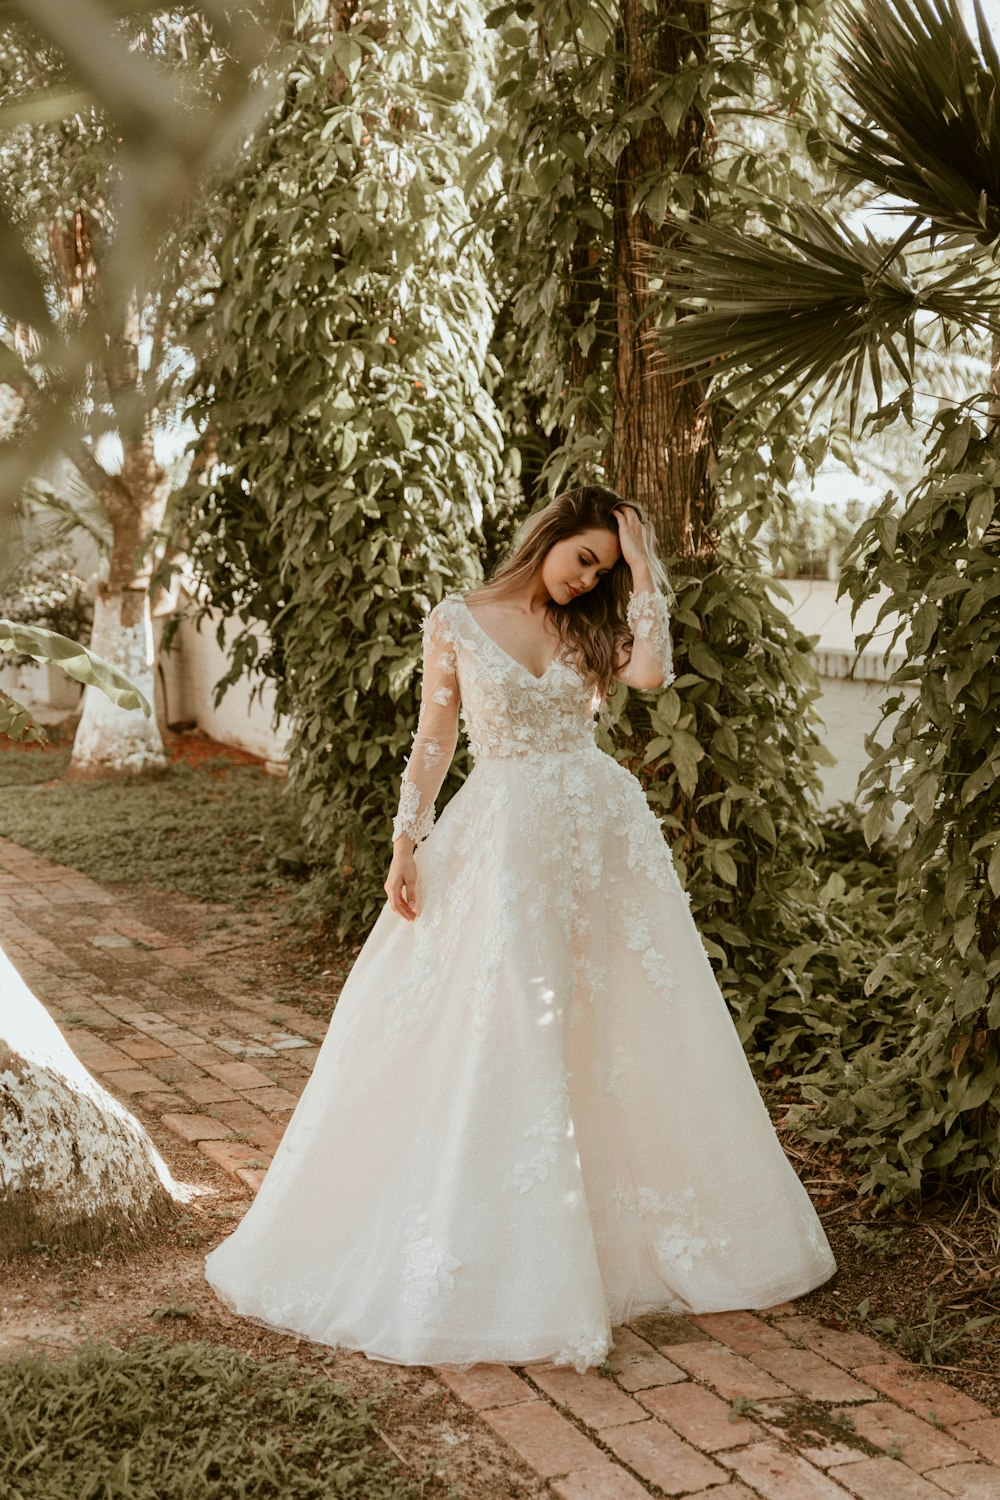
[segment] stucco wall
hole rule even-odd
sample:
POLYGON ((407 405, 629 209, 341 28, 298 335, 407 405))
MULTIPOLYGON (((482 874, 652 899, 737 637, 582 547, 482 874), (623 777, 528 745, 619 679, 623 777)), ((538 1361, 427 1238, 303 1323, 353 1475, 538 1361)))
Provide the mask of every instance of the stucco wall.
POLYGON ((221 616, 215 611, 196 626, 191 616, 191 600, 182 592, 179 604, 181 620, 169 651, 159 651, 163 711, 168 725, 192 723, 219 742, 245 750, 277 765, 287 760, 285 747, 290 729, 284 717, 274 724, 274 689, 269 683, 251 700, 252 684, 242 679, 229 688, 217 708, 213 701, 213 688, 229 669, 228 649, 240 627, 239 622, 226 621, 223 648, 216 641, 216 630, 221 616))

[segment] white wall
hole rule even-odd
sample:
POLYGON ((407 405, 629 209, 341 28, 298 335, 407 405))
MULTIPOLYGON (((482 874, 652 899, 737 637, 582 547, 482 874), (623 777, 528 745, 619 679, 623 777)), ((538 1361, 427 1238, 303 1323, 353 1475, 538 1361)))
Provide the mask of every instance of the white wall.
POLYGON ((849 599, 836 600, 838 584, 835 580, 809 579, 795 580, 781 579, 781 584, 792 596, 792 604, 780 600, 797 626, 806 634, 820 636, 815 649, 815 661, 823 692, 814 705, 825 726, 824 742, 836 758, 836 766, 820 768, 823 785, 821 803, 826 807, 840 801, 857 801, 857 779, 868 759, 863 738, 878 729, 880 743, 888 744, 895 714, 879 729, 881 706, 887 697, 901 694, 908 703, 919 690, 911 684, 889 689, 886 680, 904 659, 905 634, 901 634, 886 662, 882 659, 893 635, 897 618, 893 613, 876 626, 877 615, 887 591, 863 605, 852 623, 849 599), (871 644, 859 655, 854 644, 855 636, 873 628, 878 631, 871 644))
MULTIPOLYGON (((837 759, 834 767, 820 767, 823 784, 821 804, 827 806, 842 800, 867 805, 858 797, 857 780, 868 759, 863 737, 878 729, 879 744, 887 745, 891 737, 895 714, 879 729, 881 706, 888 693, 883 681, 852 681, 842 678, 822 676, 822 694, 815 705, 823 720, 826 732, 824 742, 837 759)), ((918 690, 908 684, 892 690, 894 695, 901 693, 908 702, 918 690)))
MULTIPOLYGON (((182 589, 178 604, 181 620, 169 652, 159 651, 162 708, 168 726, 192 722, 215 740, 248 751, 279 767, 287 762, 286 744, 291 729, 286 718, 273 722, 274 687, 267 683, 251 704, 251 683, 243 678, 228 689, 217 709, 213 702, 213 688, 229 668, 228 650, 219 647, 215 634, 221 615, 214 611, 196 626, 190 614, 194 604, 182 589)), ((225 639, 227 649, 240 629, 240 621, 226 621, 225 639)), ((161 622, 157 622, 159 634, 163 632, 161 622)))

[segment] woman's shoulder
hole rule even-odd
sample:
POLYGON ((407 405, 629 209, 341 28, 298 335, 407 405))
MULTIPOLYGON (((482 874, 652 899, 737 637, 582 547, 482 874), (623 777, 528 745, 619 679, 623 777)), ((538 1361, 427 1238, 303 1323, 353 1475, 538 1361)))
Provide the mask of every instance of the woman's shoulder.
POLYGON ((444 594, 441 599, 433 608, 430 613, 445 613, 456 610, 461 611, 468 601, 477 602, 480 598, 489 599, 493 596, 490 592, 481 588, 450 591, 444 594))
POLYGON ((461 592, 456 591, 445 594, 431 609, 425 619, 425 630, 447 630, 454 627, 461 617, 461 610, 464 603, 464 597, 461 592))

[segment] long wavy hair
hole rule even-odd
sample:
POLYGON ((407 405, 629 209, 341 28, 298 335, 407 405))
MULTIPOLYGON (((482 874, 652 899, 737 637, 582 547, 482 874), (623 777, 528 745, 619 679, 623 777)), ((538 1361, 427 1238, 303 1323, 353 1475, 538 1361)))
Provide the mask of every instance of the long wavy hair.
MULTIPOLYGON (((646 539, 654 585, 671 600, 673 593, 666 569, 657 555, 653 530, 640 505, 603 486, 590 484, 566 491, 529 516, 519 528, 506 555, 499 560, 486 582, 474 592, 481 596, 502 595, 527 582, 540 567, 549 549, 556 543, 591 529, 605 529, 618 538, 618 523, 613 508, 627 505, 636 512, 646 539)), ((623 646, 626 660, 631 655, 631 632, 627 624, 626 609, 632 585, 631 571, 621 554, 611 569, 599 579, 594 588, 565 605, 549 604, 548 615, 557 625, 562 643, 560 649, 595 688, 603 715, 613 684, 617 650, 623 646)))

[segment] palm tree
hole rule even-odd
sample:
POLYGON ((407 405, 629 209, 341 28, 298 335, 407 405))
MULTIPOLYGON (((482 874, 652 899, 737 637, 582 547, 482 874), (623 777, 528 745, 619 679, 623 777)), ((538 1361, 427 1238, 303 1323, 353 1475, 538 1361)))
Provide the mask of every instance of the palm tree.
POLYGON ((835 408, 850 388, 850 428, 856 425, 859 393, 866 366, 880 401, 886 367, 911 386, 921 322, 931 316, 945 330, 988 330, 993 338, 993 389, 1000 379, 1000 289, 992 258, 1000 235, 1000 144, 995 125, 996 100, 1000 97, 1000 59, 977 0, 979 53, 951 0, 867 0, 860 15, 845 0, 834 21, 844 82, 866 125, 837 110, 847 138, 829 143, 830 156, 849 182, 866 184, 895 200, 884 209, 904 220, 902 231, 888 246, 853 231, 833 209, 781 204, 794 227, 769 224, 768 240, 707 223, 672 220, 687 242, 661 255, 663 285, 678 311, 678 322, 661 332, 667 368, 692 370, 687 379, 698 380, 711 363, 713 383, 725 379, 727 396, 751 386, 760 400, 785 391, 772 423, 807 390, 816 390, 816 408, 830 397, 835 408), (932 254, 916 254, 925 239, 932 254))

